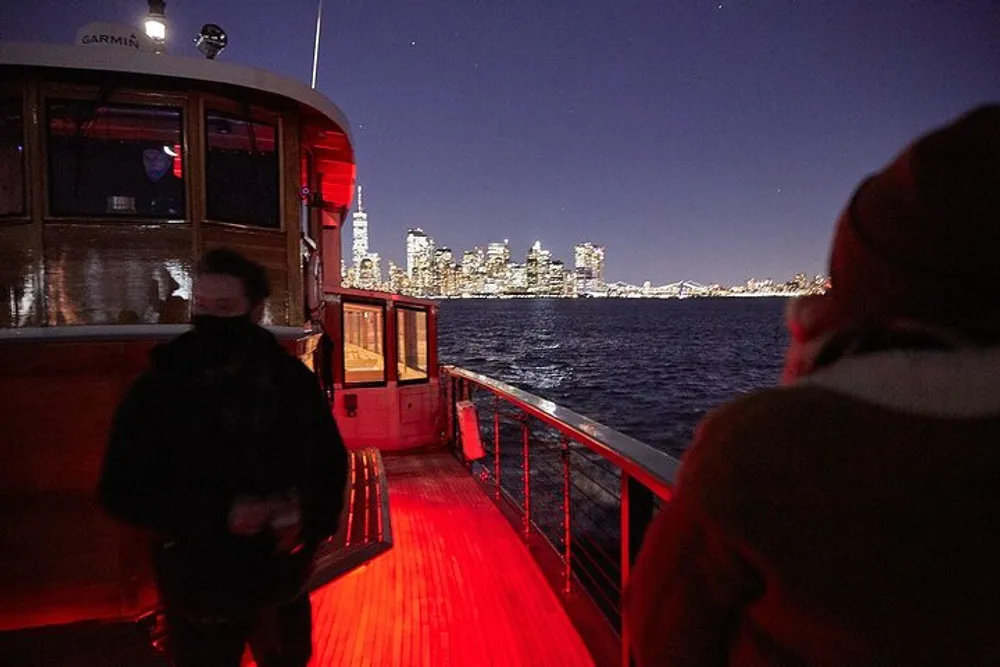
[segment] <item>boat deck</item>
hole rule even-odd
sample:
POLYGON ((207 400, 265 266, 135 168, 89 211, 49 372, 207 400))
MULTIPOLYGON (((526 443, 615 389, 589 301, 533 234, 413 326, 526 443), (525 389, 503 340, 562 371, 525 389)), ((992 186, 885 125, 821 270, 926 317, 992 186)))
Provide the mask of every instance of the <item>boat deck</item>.
MULTIPOLYGON (((347 547, 337 551, 344 561, 335 568, 337 579, 313 593, 314 649, 313 667, 545 666, 583 666, 595 664, 581 638, 520 535, 473 478, 449 452, 385 457, 382 461, 388 477, 392 548, 345 575, 358 561, 347 547)), ((164 656, 150 647, 147 634, 137 624, 77 628, 71 632, 43 629, 0 636, 0 665, 35 665, 51 667, 166 667, 164 656)), ((361 474, 373 484, 378 457, 362 456, 365 465, 352 465, 352 484, 361 489, 361 474)), ((342 530, 337 542, 354 543, 344 536, 366 531, 358 527, 361 515, 374 534, 377 516, 354 507, 353 529, 342 530)), ((380 536, 372 536, 359 552, 365 558, 385 548, 380 536)), ((372 497, 354 495, 358 503, 367 506, 372 497)))
POLYGON ((594 664, 582 640, 519 535, 466 470, 448 452, 384 458, 388 475, 393 549, 314 594, 314 666, 366 665, 377 666, 501 665, 578 666, 594 664))

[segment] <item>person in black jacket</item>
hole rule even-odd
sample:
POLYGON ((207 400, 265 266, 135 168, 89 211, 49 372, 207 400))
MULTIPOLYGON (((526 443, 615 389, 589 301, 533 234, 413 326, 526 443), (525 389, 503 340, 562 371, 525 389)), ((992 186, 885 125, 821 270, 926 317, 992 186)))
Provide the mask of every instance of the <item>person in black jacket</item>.
POLYGON ((306 586, 317 545, 336 532, 342 507, 347 473, 347 454, 333 416, 314 375, 299 360, 284 350, 270 332, 258 325, 270 289, 265 269, 230 249, 214 249, 201 258, 195 277, 192 330, 151 351, 151 364, 127 392, 115 415, 99 487, 99 498, 108 514, 151 533, 153 561, 166 622, 168 651, 176 667, 238 667, 247 642, 260 667, 305 667, 311 654, 311 609, 306 586))

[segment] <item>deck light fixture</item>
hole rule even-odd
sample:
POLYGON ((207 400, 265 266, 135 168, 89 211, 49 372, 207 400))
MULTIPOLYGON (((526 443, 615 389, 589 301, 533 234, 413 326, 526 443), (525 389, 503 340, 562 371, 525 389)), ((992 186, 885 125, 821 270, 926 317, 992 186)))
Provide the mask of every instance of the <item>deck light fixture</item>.
POLYGON ((165 0, 148 0, 148 5, 149 11, 145 19, 144 24, 145 32, 148 38, 153 42, 156 52, 160 53, 163 52, 166 39, 165 0))

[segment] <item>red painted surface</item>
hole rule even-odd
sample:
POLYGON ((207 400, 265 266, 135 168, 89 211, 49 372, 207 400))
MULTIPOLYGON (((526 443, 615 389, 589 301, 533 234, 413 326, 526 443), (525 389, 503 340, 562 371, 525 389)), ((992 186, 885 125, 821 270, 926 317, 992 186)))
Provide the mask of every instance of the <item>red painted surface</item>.
MULTIPOLYGON (((130 619, 154 606, 156 594, 143 535, 110 519, 101 512, 94 494, 114 410, 129 385, 146 366, 152 340, 107 339, 86 342, 22 341, 0 345, 0 390, 5 408, 0 412, 0 431, 3 435, 3 464, 0 468, 0 604, 0 631, 101 619, 130 619)), ((282 341, 293 353, 306 353, 310 337, 282 341)))
POLYGON ((340 289, 329 295, 340 299, 326 304, 324 329, 337 338, 337 349, 333 360, 335 385, 334 398, 334 413, 347 447, 354 449, 373 447, 386 451, 400 451, 438 444, 441 440, 442 418, 440 385, 438 380, 436 326, 437 308, 434 302, 386 293, 346 289, 340 289), (386 367, 386 382, 377 386, 353 386, 344 384, 343 350, 341 339, 343 302, 381 305, 385 306, 384 358, 386 367), (396 304, 427 311, 429 377, 427 381, 399 384, 397 367, 396 304), (349 411, 348 404, 356 408, 349 411))
POLYGON ((374 447, 384 451, 398 451, 425 447, 439 442, 440 419, 439 408, 441 401, 438 380, 435 378, 426 383, 399 386, 394 384, 378 387, 354 388, 339 386, 334 389, 334 413, 346 445, 352 449, 374 447), (349 400, 357 400, 353 418, 344 404, 349 400), (353 395, 356 399, 346 399, 353 395))
POLYGON ((476 667, 487 665, 585 666, 594 664, 582 641, 522 540, 464 468, 447 453, 385 458, 389 479, 393 548, 367 565, 314 594, 314 667, 369 665, 409 667, 449 665, 476 667))
POLYGON ((470 401, 459 401, 456 405, 458 416, 463 454, 469 460, 476 460, 486 455, 481 440, 481 433, 476 406, 470 401))

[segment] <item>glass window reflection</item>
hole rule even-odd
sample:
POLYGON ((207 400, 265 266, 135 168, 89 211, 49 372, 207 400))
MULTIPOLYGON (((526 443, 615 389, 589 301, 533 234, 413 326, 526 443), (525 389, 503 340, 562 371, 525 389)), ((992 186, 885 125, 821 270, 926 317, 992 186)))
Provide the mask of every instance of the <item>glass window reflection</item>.
POLYGON ((383 306, 344 302, 343 306, 344 360, 345 384, 372 384, 386 382, 386 370, 384 350, 384 311, 383 306))
POLYGON ((181 151, 182 139, 182 111, 178 108, 135 105, 109 105, 87 100, 54 100, 47 103, 50 211, 55 216, 147 217, 181 219, 185 217, 185 190, 181 151))
POLYGON ((398 308, 397 313, 397 356, 398 376, 400 382, 410 382, 428 379, 428 354, 427 311, 405 308, 398 308))
POLYGON ((24 143, 22 101, 16 97, 8 99, 0 99, 0 216, 19 215, 25 213, 24 172, 24 143))
POLYGON ((277 126, 247 119, 211 112, 206 114, 207 141, 206 176, 207 217, 212 221, 228 222, 275 229, 280 228, 279 201, 279 174, 277 126))
POLYGON ((24 213, 24 118, 21 108, 21 100, 16 98, 0 99, 0 216, 9 215, 19 215, 24 213))

